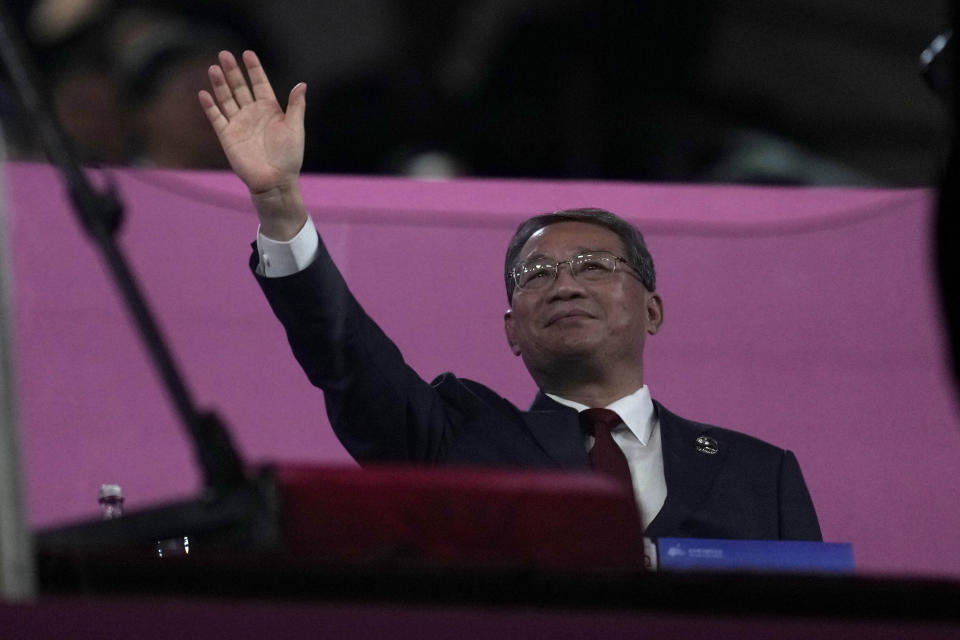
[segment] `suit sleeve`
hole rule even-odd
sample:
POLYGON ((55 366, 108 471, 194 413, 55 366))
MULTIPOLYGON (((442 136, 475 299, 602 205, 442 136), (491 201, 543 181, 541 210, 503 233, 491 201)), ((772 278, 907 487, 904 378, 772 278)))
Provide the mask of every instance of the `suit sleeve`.
POLYGON ((273 311, 282 324, 294 354, 312 384, 323 390, 328 416, 336 434, 350 454, 358 461, 435 461, 442 457, 451 427, 451 418, 436 390, 405 363, 397 347, 365 312, 350 291, 321 240, 315 261, 302 271, 281 278, 264 278, 256 273, 257 254, 255 250, 250 265, 273 311))
POLYGON ((822 541, 822 535, 817 516, 798 463, 793 453, 789 451, 784 451, 779 478, 779 518, 780 538, 784 540, 797 540, 822 541))

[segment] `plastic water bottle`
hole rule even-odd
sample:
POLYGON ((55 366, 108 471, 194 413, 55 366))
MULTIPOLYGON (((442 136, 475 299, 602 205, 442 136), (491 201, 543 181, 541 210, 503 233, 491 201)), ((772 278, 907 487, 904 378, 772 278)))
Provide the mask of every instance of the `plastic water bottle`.
POLYGON ((117 484, 104 484, 100 486, 98 502, 101 506, 103 511, 103 519, 107 520, 117 518, 123 515, 123 505, 124 499, 121 486, 117 484))

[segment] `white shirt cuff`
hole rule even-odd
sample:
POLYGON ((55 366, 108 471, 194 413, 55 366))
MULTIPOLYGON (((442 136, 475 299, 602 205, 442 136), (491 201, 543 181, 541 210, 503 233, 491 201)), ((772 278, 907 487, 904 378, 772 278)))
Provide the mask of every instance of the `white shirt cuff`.
POLYGON ((318 236, 313 221, 309 216, 303 226, 295 236, 289 240, 283 241, 274 240, 262 234, 258 227, 257 238, 257 248, 259 259, 257 273, 269 278, 283 277, 299 272, 311 264, 316 257, 319 245, 318 236))

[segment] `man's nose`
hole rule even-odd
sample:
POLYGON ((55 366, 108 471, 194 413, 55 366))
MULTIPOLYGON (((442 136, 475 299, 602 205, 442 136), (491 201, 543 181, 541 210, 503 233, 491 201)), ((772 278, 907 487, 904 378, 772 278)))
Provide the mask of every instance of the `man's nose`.
POLYGON ((558 264, 556 277, 551 287, 551 297, 555 296, 561 298, 567 298, 578 295, 583 295, 584 288, 574 275, 573 267, 570 262, 563 262, 558 264))

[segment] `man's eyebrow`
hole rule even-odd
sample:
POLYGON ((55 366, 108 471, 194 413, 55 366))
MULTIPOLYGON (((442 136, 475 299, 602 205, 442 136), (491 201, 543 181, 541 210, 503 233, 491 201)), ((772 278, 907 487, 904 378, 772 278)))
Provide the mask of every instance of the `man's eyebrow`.
POLYGON ((601 248, 579 247, 576 250, 578 254, 587 253, 603 252, 610 253, 617 253, 611 249, 601 248))
MULTIPOLYGON (((594 248, 581 246, 574 249, 574 255, 579 255, 587 253, 603 252, 616 255, 616 251, 610 249, 600 248, 594 248)), ((520 258, 523 262, 545 258, 555 261, 559 259, 539 251, 520 258)))
POLYGON ((541 252, 536 252, 531 254, 530 254, 521 258, 524 261, 533 259, 548 258, 553 258, 541 252))

